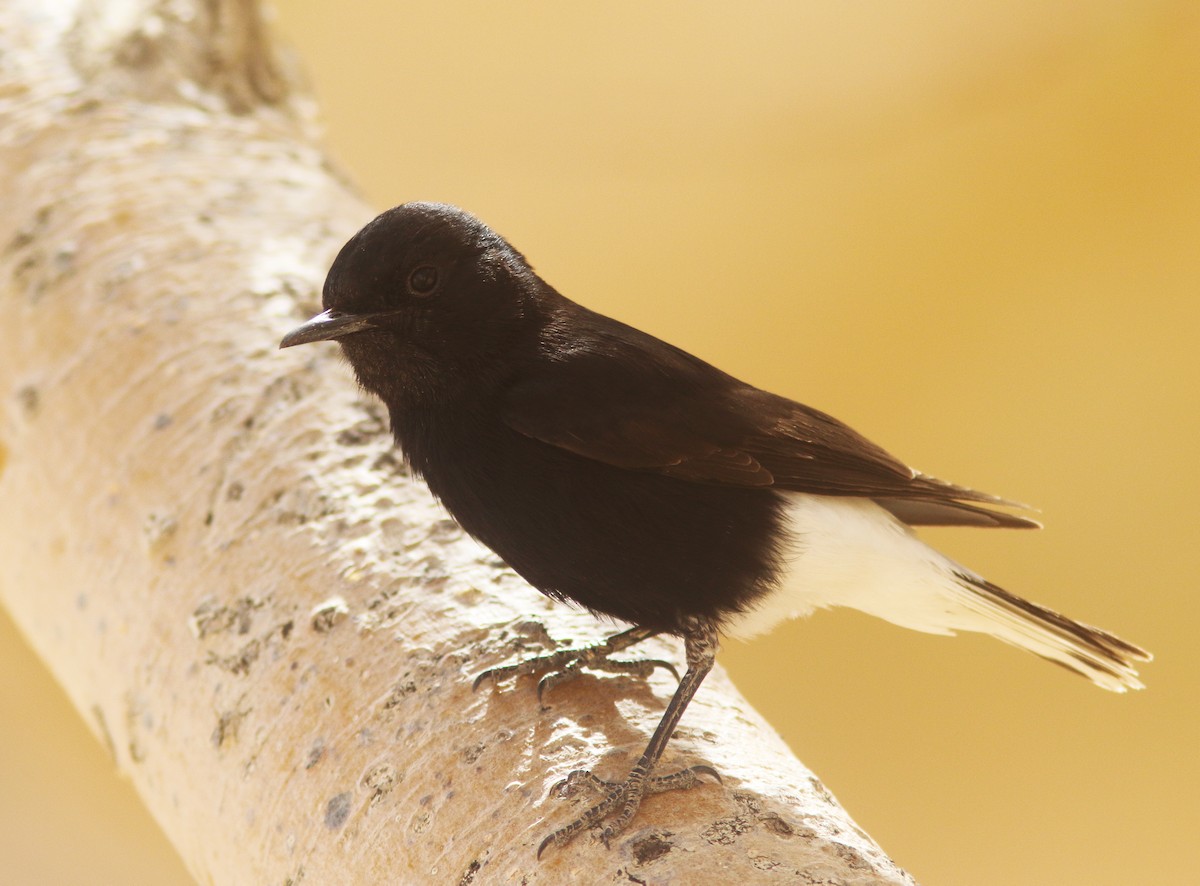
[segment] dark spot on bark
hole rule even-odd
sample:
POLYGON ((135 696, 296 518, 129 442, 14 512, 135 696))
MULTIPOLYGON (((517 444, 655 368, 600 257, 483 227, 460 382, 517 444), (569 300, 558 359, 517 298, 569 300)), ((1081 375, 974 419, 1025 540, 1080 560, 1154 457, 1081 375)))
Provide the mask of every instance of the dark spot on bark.
POLYGON ((373 469, 377 471, 388 471, 397 476, 408 476, 407 466, 397 457, 395 448, 391 448, 383 452, 376 458, 372 464, 373 469))
POLYGON ((238 599, 229 605, 219 605, 212 599, 205 600, 194 610, 190 620, 192 629, 199 639, 230 631, 243 635, 248 634, 252 626, 252 613, 264 605, 264 601, 247 596, 238 599))
POLYGON ((246 710, 234 710, 221 713, 211 736, 214 747, 221 748, 228 742, 236 742, 241 724, 250 711, 246 710))
POLYGON ((223 656, 210 652, 206 660, 207 664, 214 665, 237 676, 245 676, 261 653, 261 642, 257 639, 252 639, 233 655, 223 656))
POLYGON ((51 208, 48 204, 38 209, 33 219, 18 230, 5 249, 6 253, 10 253, 30 245, 45 226, 50 217, 51 208))
POLYGON ((36 416, 39 410, 40 404, 40 394, 38 388, 32 385, 26 385, 19 389, 16 394, 18 402, 27 418, 32 418, 36 416))
POLYGON ((142 30, 129 33, 118 46, 113 54, 113 59, 118 65, 134 69, 143 69, 151 67, 159 61, 160 53, 157 42, 142 30))
POLYGON ((434 540, 449 540, 460 535, 462 531, 457 523, 451 519, 441 519, 433 522, 429 527, 427 538, 434 540))
POLYGON ((65 108, 65 112, 72 115, 80 115, 92 113, 102 107, 102 103, 96 98, 87 98, 82 100, 73 102, 65 108))
POLYGON ((732 795, 736 803, 749 813, 757 815, 761 812, 761 804, 758 798, 749 792, 739 791, 734 791, 732 795))
POLYGON ((41 254, 36 252, 29 255, 17 264, 13 271, 12 278, 17 287, 25 290, 26 294, 30 301, 36 303, 45 289, 46 283, 44 276, 40 277, 35 276, 35 271, 39 268, 42 258, 41 254))
POLYGON ((398 706, 403 699, 419 690, 416 684, 406 673, 398 682, 383 705, 383 710, 389 710, 398 706))
POLYGON ((817 796, 827 802, 832 803, 836 802, 833 796, 820 780, 814 776, 810 776, 808 780, 812 789, 817 796))
POLYGON ((10 241, 5 249, 6 253, 11 253, 22 249, 32 243, 35 238, 35 233, 26 228, 18 231, 10 241))
POLYGON ((673 843, 665 839, 666 835, 652 834, 634 842, 631 847, 635 859, 640 866, 656 860, 669 853, 673 847, 673 843))
POLYGON ((844 844, 838 843, 832 843, 831 846, 833 852, 844 862, 846 866, 854 870, 869 870, 871 866, 869 862, 857 851, 853 848, 844 844))
POLYGON ((701 836, 710 843, 726 845, 733 844, 738 836, 752 829, 753 825, 748 817, 741 815, 718 820, 703 832, 701 836))
POLYGON ((368 770, 362 779, 362 784, 371 791, 369 806, 374 807, 403 780, 403 776, 391 765, 386 763, 377 765, 368 770))
POLYGON ((326 753, 326 748, 323 739, 318 738, 313 744, 309 751, 305 765, 306 770, 311 769, 319 763, 324 757, 326 753))
POLYGON ((759 870, 768 871, 779 871, 782 867, 781 862, 764 856, 751 856, 750 859, 752 866, 759 870))
POLYGON ((326 827, 333 829, 338 829, 345 823, 349 816, 351 809, 351 792, 343 792, 328 800, 324 820, 326 827))
POLYGON ((227 500, 232 501, 237 501, 241 499, 244 492, 244 485, 239 481, 234 481, 229 486, 226 493, 227 500))
POLYGON ((482 868, 480 863, 477 859, 472 861, 459 881, 459 886, 469 886, 474 882, 476 873, 482 868))
POLYGON ((374 409, 368 409, 366 417, 337 435, 336 441, 339 445, 346 446, 365 445, 386 432, 386 424, 381 413, 374 409))

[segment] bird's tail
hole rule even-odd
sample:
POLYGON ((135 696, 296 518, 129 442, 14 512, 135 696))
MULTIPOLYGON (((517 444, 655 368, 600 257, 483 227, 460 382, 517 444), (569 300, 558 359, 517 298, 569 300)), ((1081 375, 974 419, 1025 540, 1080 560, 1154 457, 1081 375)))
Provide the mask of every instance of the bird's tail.
POLYGON ((1133 663, 1140 661, 1149 661, 1152 657, 1147 651, 1098 628, 1075 621, 1054 611, 1023 599, 970 572, 955 570, 954 576, 961 588, 956 602, 981 619, 980 623, 965 628, 981 631, 1084 676, 1103 688, 1117 692, 1144 688, 1133 663))
POLYGON ((787 550, 779 589, 754 608, 731 620, 724 631, 740 639, 765 632, 783 618, 803 616, 821 608, 841 606, 856 609, 905 627, 938 635, 967 631, 987 634, 1086 676, 1101 687, 1118 692, 1142 688, 1134 664, 1151 658, 1146 651, 1113 635, 1013 595, 924 544, 897 516, 871 500, 792 493, 786 499, 786 519, 794 540, 787 550))

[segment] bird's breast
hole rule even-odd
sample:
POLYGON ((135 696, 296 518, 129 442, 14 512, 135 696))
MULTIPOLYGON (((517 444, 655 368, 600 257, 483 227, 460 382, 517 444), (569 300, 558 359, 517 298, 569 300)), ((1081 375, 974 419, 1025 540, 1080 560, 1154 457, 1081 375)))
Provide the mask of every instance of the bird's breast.
POLYGON ((773 491, 694 483, 651 472, 620 469, 523 436, 499 421, 438 420, 431 416, 394 416, 398 439, 410 463, 463 528, 493 550, 530 583, 547 594, 632 623, 666 631, 676 631, 685 618, 697 615, 720 620, 743 610, 774 585, 781 559, 780 499, 773 491))

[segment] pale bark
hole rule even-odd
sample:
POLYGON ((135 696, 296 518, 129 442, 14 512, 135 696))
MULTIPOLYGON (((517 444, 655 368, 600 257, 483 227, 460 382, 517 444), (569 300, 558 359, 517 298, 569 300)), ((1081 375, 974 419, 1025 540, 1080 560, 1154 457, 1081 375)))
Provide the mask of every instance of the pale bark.
MULTIPOLYGON (((279 335, 318 306, 322 272, 343 240, 373 214, 332 171, 313 138, 304 98, 267 43, 253 6, 245 2, 56 2, 8 0, 0 6, 0 287, 5 319, 0 325, 0 589, 4 602, 201 881, 225 884, 344 883, 552 883, 911 882, 855 825, 717 670, 704 685, 667 753, 666 766, 705 762, 723 773, 724 785, 653 797, 610 850, 587 835, 535 862, 537 842, 591 801, 548 798, 547 788, 572 769, 596 763, 601 775, 621 776, 645 741, 672 690, 669 681, 590 678, 553 690, 539 709, 529 680, 471 693, 471 676, 489 665, 542 651, 546 638, 598 639, 610 626, 546 601, 460 533, 419 484, 404 476, 377 406, 361 398, 331 345, 278 352, 279 335)), ((655 641, 646 652, 679 660, 678 644, 655 641)))

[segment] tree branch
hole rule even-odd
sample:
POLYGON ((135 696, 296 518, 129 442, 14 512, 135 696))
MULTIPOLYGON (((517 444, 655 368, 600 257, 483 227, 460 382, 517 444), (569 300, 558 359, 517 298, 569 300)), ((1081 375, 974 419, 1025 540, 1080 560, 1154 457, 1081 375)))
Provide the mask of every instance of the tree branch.
MULTIPOLYGON (((256 8, 248 2, 45 3, 13 0, 0 7, 0 283, 4 304, 0 454, 0 593, 18 621, 201 881, 224 883, 448 882, 771 882, 803 873, 811 882, 909 883, 717 671, 705 684, 668 751, 671 765, 710 764, 726 783, 651 798, 612 850, 583 838, 535 863, 538 841, 574 814, 575 805, 546 795, 568 771, 598 761, 598 772, 620 773, 643 746, 671 690, 669 681, 589 678, 550 693, 540 710, 528 680, 472 694, 471 677, 487 666, 544 650, 549 638, 598 639, 610 626, 548 602, 460 532, 398 462, 378 407, 360 399, 332 348, 279 353, 279 334, 316 309, 324 270, 341 243, 373 213, 333 173, 313 139, 307 100, 268 44, 256 8)), ((677 644, 651 641, 647 653, 679 659, 677 644)))

